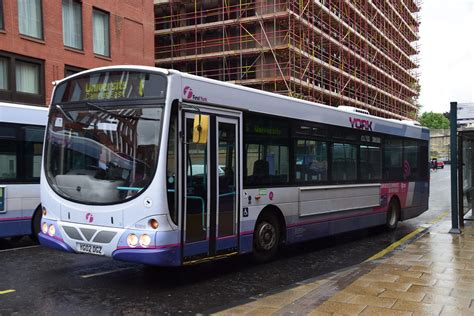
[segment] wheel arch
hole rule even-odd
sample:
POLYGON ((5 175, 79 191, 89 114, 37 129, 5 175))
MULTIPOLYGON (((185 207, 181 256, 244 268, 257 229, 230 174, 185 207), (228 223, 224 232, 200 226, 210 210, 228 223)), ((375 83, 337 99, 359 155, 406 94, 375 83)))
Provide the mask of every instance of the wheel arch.
POLYGON ((401 204, 399 196, 397 194, 393 194, 390 199, 389 204, 393 201, 396 201, 397 202, 399 207, 401 207, 401 204))
POLYGON ((388 213, 389 209, 390 203, 394 202, 397 203, 398 207, 398 210, 399 220, 401 220, 401 202, 399 196, 397 194, 393 194, 390 199, 389 203, 387 204, 387 208, 386 210, 388 213))
POLYGON ((283 243, 285 243, 287 239, 287 236, 286 221, 281 210, 278 206, 272 204, 264 207, 261 211, 255 223, 255 228, 264 214, 269 214, 273 215, 277 218, 279 225, 280 229, 281 241, 283 243))

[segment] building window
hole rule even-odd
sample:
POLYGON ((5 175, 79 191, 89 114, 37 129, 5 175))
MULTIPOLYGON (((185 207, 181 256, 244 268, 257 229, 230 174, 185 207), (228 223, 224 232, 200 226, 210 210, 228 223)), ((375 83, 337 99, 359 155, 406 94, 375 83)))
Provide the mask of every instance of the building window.
POLYGON ((110 56, 109 41, 109 14, 100 10, 94 9, 93 12, 93 50, 95 54, 106 56, 110 56))
POLYGON ((27 62, 21 61, 17 61, 15 69, 16 75, 16 89, 18 92, 22 92, 35 94, 39 94, 40 68, 38 64, 27 62))
POLYGON ((3 0, 0 0, 0 30, 4 30, 5 26, 4 28, 4 24, 3 7, 3 0))
POLYGON ((42 21, 42 17, 41 0, 18 0, 18 12, 19 26, 19 30, 21 34, 36 38, 43 39, 42 21))
POLYGON ((44 104, 44 69, 43 62, 39 60, 12 54, 2 52, 0 55, 0 100, 23 103, 40 104, 44 104))
POLYGON ((63 41, 65 46, 74 48, 82 50, 82 6, 80 2, 73 0, 62 0, 62 12, 63 34, 63 41))
POLYGON ((0 90, 8 90, 8 72, 9 74, 8 67, 8 59, 4 57, 0 57, 0 90))
POLYGON ((83 68, 81 68, 73 66, 65 65, 64 76, 65 77, 71 76, 72 75, 83 71, 87 69, 83 68))

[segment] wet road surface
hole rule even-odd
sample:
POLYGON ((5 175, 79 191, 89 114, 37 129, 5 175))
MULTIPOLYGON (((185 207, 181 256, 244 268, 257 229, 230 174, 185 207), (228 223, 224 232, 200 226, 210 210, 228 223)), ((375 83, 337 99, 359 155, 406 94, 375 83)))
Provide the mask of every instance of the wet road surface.
POLYGON ((379 228, 359 231, 302 243, 283 250, 278 260, 261 266, 252 262, 247 255, 189 267, 167 269, 113 261, 108 258, 62 253, 36 246, 28 237, 17 240, 0 240, 0 315, 17 314, 79 315, 116 314, 185 314, 208 313, 245 302, 251 297, 286 288, 298 282, 360 263, 424 224, 429 222, 450 209, 449 167, 431 173, 430 210, 419 217, 400 223, 396 232, 387 232, 379 228))

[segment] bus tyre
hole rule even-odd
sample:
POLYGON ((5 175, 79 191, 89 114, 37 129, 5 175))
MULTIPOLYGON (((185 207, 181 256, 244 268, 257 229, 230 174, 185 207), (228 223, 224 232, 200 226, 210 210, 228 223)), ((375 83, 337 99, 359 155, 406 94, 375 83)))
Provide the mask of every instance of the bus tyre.
POLYGON ((256 262, 261 263, 267 262, 275 258, 279 248, 281 235, 280 228, 278 221, 276 217, 270 213, 264 213, 258 220, 254 233, 253 240, 253 256, 256 262))
POLYGON ((41 223, 42 213, 41 206, 39 206, 35 211, 32 221, 32 238, 35 240, 39 239, 38 238, 38 236, 41 230, 41 223))
POLYGON ((398 201, 396 199, 392 199, 389 204, 387 212, 387 217, 385 227, 389 230, 395 230, 397 227, 399 221, 400 215, 400 209, 398 201))

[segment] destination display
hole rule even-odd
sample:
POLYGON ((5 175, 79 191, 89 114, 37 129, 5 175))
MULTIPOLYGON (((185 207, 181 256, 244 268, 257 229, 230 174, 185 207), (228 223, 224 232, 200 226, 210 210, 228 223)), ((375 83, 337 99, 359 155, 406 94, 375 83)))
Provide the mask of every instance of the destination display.
POLYGON ((95 101, 119 99, 164 98, 166 93, 166 78, 160 75, 133 71, 106 71, 90 74, 86 74, 71 79, 61 83, 56 89, 56 93, 53 102, 58 103, 84 101, 95 101))

